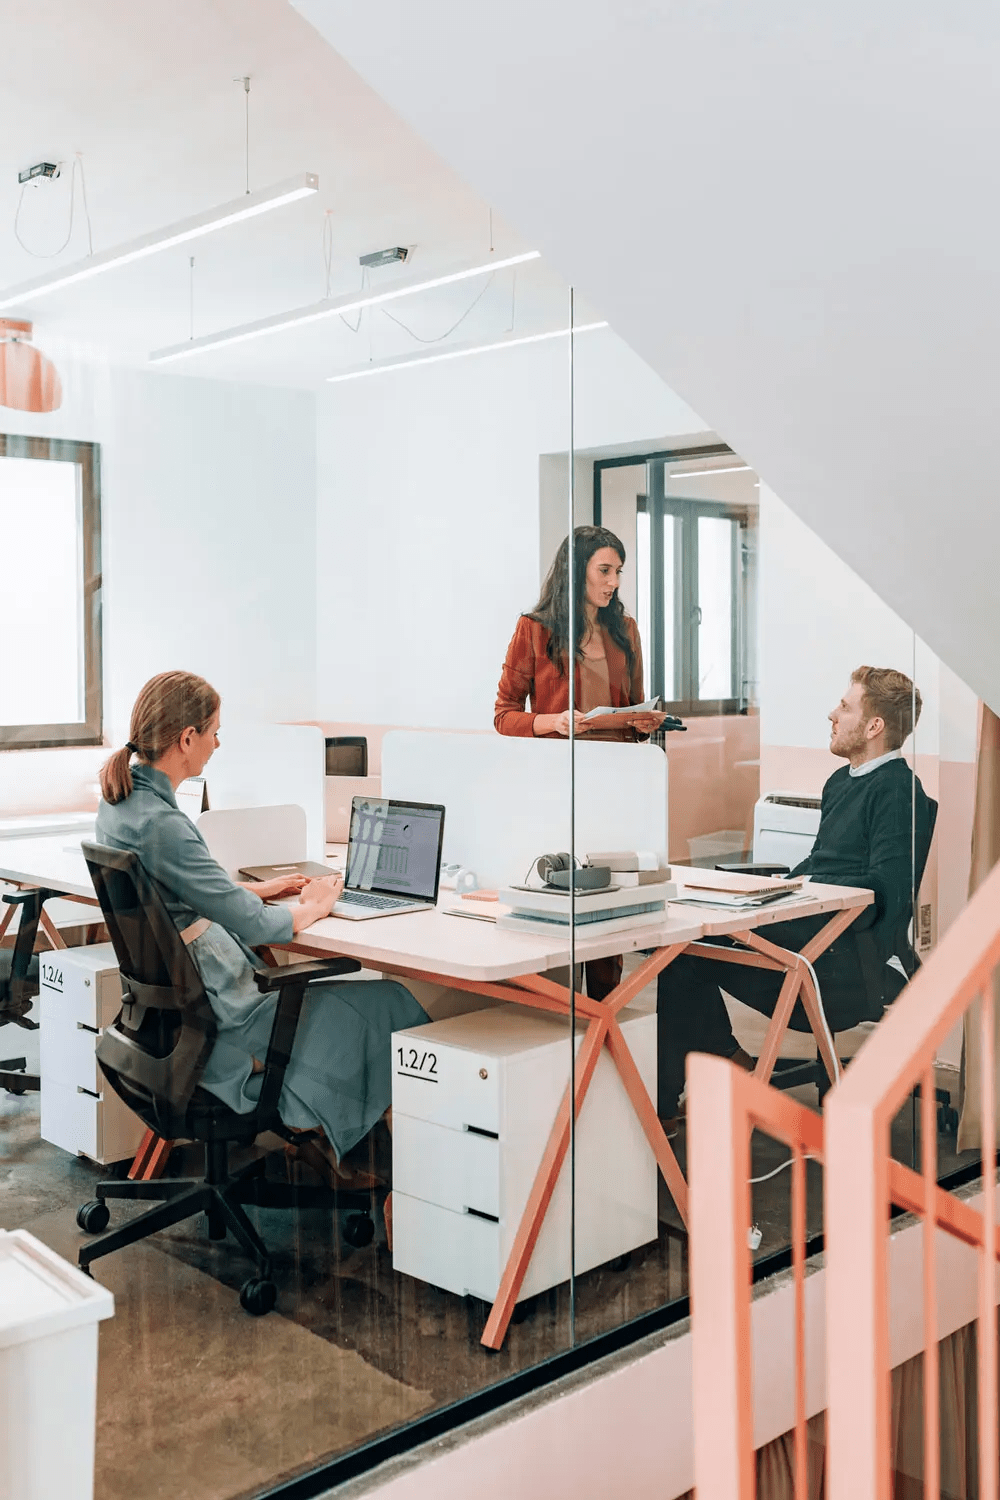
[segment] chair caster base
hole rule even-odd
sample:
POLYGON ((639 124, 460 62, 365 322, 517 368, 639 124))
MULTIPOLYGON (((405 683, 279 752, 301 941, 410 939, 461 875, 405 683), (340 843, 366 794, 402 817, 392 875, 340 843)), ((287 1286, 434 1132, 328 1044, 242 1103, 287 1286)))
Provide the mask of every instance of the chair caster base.
POLYGON ((254 1316, 263 1316, 272 1310, 276 1304, 277 1290, 275 1283, 267 1279, 251 1277, 243 1285, 240 1291, 240 1303, 244 1310, 254 1316))
POLYGON ((99 1234, 107 1228, 110 1218, 110 1213, 106 1203, 100 1200, 91 1200, 81 1206, 76 1215, 76 1221, 79 1228, 89 1234, 99 1234))
POLYGON ((349 1216, 344 1219, 341 1226, 341 1235, 346 1244, 355 1249, 363 1249, 372 1243, 375 1233, 375 1226, 370 1214, 356 1213, 349 1216))

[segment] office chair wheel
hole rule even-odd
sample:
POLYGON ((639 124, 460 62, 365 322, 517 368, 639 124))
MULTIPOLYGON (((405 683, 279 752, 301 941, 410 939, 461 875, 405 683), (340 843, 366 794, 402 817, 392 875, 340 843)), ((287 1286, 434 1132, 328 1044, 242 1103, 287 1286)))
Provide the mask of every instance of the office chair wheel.
POLYGON ((6 1092, 15 1096, 23 1096, 27 1091, 25 1086, 8 1084, 6 1087, 6 1092))
POLYGON ((240 1302, 245 1311, 254 1316, 263 1316, 274 1308, 277 1296, 277 1286, 270 1280, 251 1277, 245 1282, 240 1291, 240 1302))
POLYGON ((76 1216, 76 1221, 79 1228, 89 1234, 99 1234, 107 1228, 110 1217, 110 1213, 106 1203, 100 1200, 91 1200, 80 1207, 76 1216))
POLYGON ((345 1218, 342 1223, 341 1232, 344 1241, 353 1248, 360 1249, 367 1247, 373 1240, 375 1233, 375 1226, 370 1214, 356 1213, 345 1218))

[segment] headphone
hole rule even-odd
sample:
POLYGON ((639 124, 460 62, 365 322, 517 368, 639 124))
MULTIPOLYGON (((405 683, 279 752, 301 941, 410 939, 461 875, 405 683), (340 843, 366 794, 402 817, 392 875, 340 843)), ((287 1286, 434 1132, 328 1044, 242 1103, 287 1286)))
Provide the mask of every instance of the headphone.
POLYGON ((611 868, 604 866, 582 866, 577 860, 577 868, 572 871, 570 855, 566 852, 543 854, 534 862, 534 868, 544 884, 558 889, 595 890, 608 887, 611 882, 611 868))

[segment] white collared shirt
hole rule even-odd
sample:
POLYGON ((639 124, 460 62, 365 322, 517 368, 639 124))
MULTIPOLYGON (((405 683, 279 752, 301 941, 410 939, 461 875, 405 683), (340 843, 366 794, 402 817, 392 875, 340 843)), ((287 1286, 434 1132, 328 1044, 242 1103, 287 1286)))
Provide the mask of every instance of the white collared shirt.
POLYGON ((901 749, 896 749, 872 760, 867 761, 856 767, 849 767, 849 776, 858 777, 868 774, 887 762, 901 757, 902 753, 901 749))

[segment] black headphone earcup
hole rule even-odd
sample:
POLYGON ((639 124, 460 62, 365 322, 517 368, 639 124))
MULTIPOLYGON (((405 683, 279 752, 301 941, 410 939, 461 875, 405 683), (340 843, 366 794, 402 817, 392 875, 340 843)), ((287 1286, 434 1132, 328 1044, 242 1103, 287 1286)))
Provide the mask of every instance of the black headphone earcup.
POLYGON ((540 879, 547 883, 553 883, 552 878, 554 874, 560 871, 568 871, 571 864, 570 856, 566 851, 552 854, 544 854, 538 858, 535 868, 540 879))

